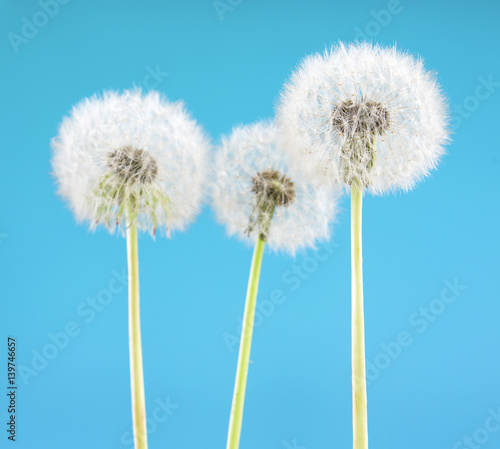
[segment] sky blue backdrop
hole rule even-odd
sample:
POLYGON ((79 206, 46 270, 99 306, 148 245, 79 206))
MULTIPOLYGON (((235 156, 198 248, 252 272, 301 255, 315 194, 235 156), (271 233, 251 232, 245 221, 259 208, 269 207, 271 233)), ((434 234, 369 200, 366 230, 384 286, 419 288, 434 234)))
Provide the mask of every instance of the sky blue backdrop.
MULTIPOLYGON (((372 366, 369 394, 369 424, 371 447, 389 449, 463 449, 467 436, 481 448, 498 448, 500 432, 492 417, 500 408, 499 195, 499 2, 382 0, 370 1, 221 1, 218 13, 212 1, 60 0, 47 16, 41 2, 1 0, 0 146, 2 153, 0 188, 1 341, 15 335, 18 343, 18 363, 23 365, 24 378, 19 375, 18 449, 101 448, 129 448, 131 420, 129 390, 126 289, 119 281, 126 264, 125 239, 78 225, 56 193, 50 173, 50 143, 64 114, 79 100, 107 88, 155 87, 173 99, 184 98, 191 112, 215 139, 236 124, 269 117, 282 84, 300 58, 333 42, 365 37, 421 54, 438 75, 454 109, 454 141, 438 171, 410 194, 365 198, 364 243, 367 359, 372 366), (455 281, 464 286, 454 302, 447 304, 438 301, 447 283, 455 281), (407 344, 399 350, 393 343, 398 337, 407 344)), ((232 344, 242 312, 252 250, 226 236, 207 207, 193 226, 170 239, 140 238, 142 311, 145 376, 151 448, 224 448, 237 356, 232 344)), ((286 300, 261 317, 255 330, 241 449, 346 448, 351 446, 350 344, 350 266, 349 203, 345 197, 335 229, 328 258, 318 261, 313 250, 293 258, 265 253, 259 298, 264 308, 274 290, 281 290, 286 300)), ((2 389, 0 405, 1 447, 6 447, 7 402, 2 389)), ((5 350, 1 352, 0 386, 6 384, 5 350)))

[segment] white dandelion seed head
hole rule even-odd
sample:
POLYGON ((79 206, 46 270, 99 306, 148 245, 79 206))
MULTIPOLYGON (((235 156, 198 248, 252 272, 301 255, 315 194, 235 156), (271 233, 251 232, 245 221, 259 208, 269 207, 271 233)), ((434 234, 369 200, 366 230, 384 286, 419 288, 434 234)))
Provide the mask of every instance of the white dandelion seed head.
POLYGON ((313 247, 318 240, 328 239, 330 231, 329 226, 336 210, 337 195, 324 188, 316 188, 288 166, 286 154, 282 152, 277 143, 277 132, 274 123, 266 121, 251 125, 235 127, 229 136, 224 137, 215 156, 212 192, 212 204, 219 222, 225 225, 229 235, 234 235, 246 242, 254 243, 260 234, 272 250, 294 253, 300 248, 313 247))
POLYGON ((340 44, 322 54, 311 55, 304 60, 285 86, 276 112, 282 146, 290 154, 292 162, 317 181, 348 186, 355 180, 375 194, 398 189, 408 190, 435 168, 444 151, 444 146, 449 139, 447 105, 433 73, 426 71, 422 60, 398 51, 395 47, 384 48, 366 43, 346 45, 340 44))
POLYGON ((144 94, 137 90, 129 90, 122 93, 109 92, 83 100, 73 108, 70 115, 63 120, 57 137, 52 140, 53 156, 53 170, 59 186, 59 193, 66 198, 78 221, 89 221, 92 228, 102 223, 112 231, 129 221, 136 223, 140 229, 154 233, 157 226, 168 231, 184 228, 195 216, 199 210, 206 190, 207 163, 210 143, 202 130, 186 111, 183 102, 170 102, 154 91, 144 94))

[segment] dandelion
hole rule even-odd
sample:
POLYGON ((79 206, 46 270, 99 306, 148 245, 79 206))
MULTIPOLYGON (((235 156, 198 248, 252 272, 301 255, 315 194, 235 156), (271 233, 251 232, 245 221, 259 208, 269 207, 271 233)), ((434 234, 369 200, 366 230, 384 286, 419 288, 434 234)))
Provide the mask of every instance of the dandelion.
POLYGON ((129 276, 129 334, 132 410, 135 448, 147 449, 147 441, 139 305, 138 229, 155 235, 157 227, 164 228, 167 234, 176 229, 181 230, 192 220, 198 211, 203 198, 207 154, 209 143, 198 125, 189 116, 181 102, 170 103, 154 91, 144 95, 138 89, 121 93, 105 92, 103 96, 86 99, 74 107, 70 115, 63 120, 58 135, 53 141, 53 168, 59 187, 59 192, 68 202, 78 221, 87 221, 92 229, 102 224, 111 232, 120 229, 126 233, 129 276))
POLYGON ((384 48, 366 43, 345 46, 341 44, 322 55, 318 54, 307 57, 293 74, 284 89, 278 109, 278 120, 283 146, 296 166, 300 166, 303 173, 319 184, 344 187, 351 190, 352 325, 353 404, 354 449, 366 449, 368 445, 366 399, 361 233, 362 198, 364 190, 376 194, 397 190, 407 191, 434 169, 444 153, 444 144, 448 141, 447 107, 434 75, 424 69, 423 61, 393 48, 384 48))
POLYGON ((299 249, 313 246, 318 240, 328 238, 329 224, 335 212, 336 196, 325 189, 317 189, 289 168, 285 154, 278 145, 275 125, 271 122, 260 122, 256 124, 235 128, 229 137, 224 137, 215 159, 215 176, 212 201, 218 220, 226 226, 228 233, 255 245, 251 266, 244 314, 237 369, 228 434, 227 449, 236 449, 239 445, 252 336, 258 285, 265 243, 272 249, 293 254, 299 249))

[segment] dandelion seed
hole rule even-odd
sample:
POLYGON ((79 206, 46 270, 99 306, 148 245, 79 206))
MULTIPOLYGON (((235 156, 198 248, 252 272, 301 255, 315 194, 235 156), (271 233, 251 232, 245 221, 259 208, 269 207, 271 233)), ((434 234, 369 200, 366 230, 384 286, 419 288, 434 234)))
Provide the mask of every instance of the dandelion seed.
POLYGON ((405 191, 412 188, 436 166, 444 152, 444 144, 448 142, 447 107, 443 95, 436 82, 434 74, 425 70, 422 60, 396 50, 363 43, 349 46, 340 45, 322 55, 318 54, 307 57, 285 85, 277 111, 279 129, 283 140, 283 148, 290 156, 292 163, 320 184, 351 186, 354 179, 374 194, 400 189, 405 191))
POLYGON ((225 225, 229 235, 234 235, 246 242, 253 243, 261 235, 271 249, 293 254, 300 248, 313 247, 317 241, 327 239, 329 234, 329 225, 336 211, 336 195, 326 188, 317 188, 289 166, 288 158, 279 145, 276 127, 273 122, 260 122, 253 125, 241 126, 234 129, 230 135, 223 138, 220 147, 215 156, 212 204, 219 222, 225 225))
POLYGON ((144 95, 138 90, 121 93, 105 92, 102 97, 95 96, 80 103, 73 108, 70 116, 65 118, 60 128, 58 137, 53 140, 52 145, 54 150, 53 169, 59 185, 59 193, 67 199, 78 221, 88 221, 92 229, 101 223, 111 231, 129 222, 153 234, 158 227, 165 229, 168 233, 172 230, 182 230, 195 216, 199 210, 204 196, 209 143, 202 130, 188 114, 181 102, 171 103, 154 91, 144 95))

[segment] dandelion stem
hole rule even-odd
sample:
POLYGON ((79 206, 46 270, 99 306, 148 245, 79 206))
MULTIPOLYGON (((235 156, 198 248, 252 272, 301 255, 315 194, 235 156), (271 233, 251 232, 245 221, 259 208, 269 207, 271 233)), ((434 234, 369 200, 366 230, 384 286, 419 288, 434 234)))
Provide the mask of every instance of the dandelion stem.
POLYGON ((362 253, 362 190, 358 183, 353 182, 351 192, 351 259, 352 281, 352 377, 353 399, 353 449, 368 449, 366 380, 365 365, 364 321, 363 300, 362 253))
POLYGON ((128 223, 126 234, 127 240, 127 248, 129 291, 129 346, 132 407, 133 429, 135 449, 147 449, 147 439, 144 384, 140 322, 139 285, 138 248, 137 229, 137 225, 128 223))
POLYGON ((254 251, 251 265, 242 328, 237 368, 229 426, 227 444, 227 449, 238 449, 239 445, 242 423, 245 394, 249 363, 253 330, 256 302, 262 259, 265 245, 265 241, 259 235, 254 251))

